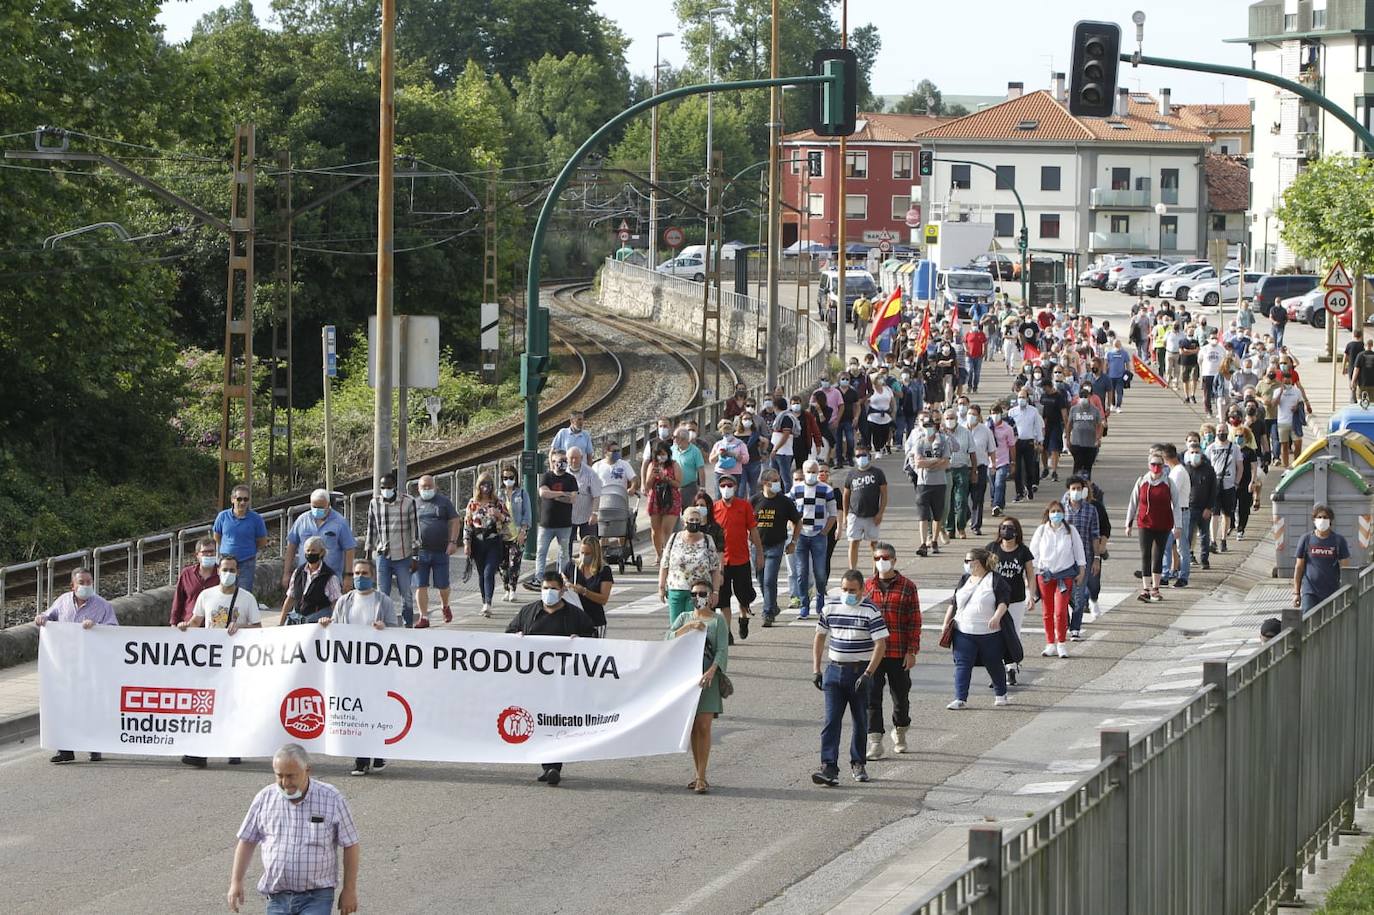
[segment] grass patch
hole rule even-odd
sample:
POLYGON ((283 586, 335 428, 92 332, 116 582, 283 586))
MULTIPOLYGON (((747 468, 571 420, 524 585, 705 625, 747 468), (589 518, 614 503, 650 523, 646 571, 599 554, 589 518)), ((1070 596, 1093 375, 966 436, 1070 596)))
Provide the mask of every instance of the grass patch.
POLYGON ((1374 913, 1374 843, 1370 843, 1355 860, 1341 882, 1328 894, 1325 904, 1317 915, 1361 915, 1365 913, 1374 913))

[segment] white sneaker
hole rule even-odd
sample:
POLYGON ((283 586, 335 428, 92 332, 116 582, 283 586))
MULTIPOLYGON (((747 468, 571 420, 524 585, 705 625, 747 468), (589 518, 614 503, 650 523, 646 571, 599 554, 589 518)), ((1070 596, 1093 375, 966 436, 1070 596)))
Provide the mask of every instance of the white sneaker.
POLYGON ((1100 611, 1100 605, 1098 600, 1089 598, 1088 609, 1095 620, 1098 616, 1100 611))
POLYGON ((995 706, 1005 706, 1011 704, 1011 696, 1008 695, 995 696, 995 706))
POLYGON ((956 699, 949 703, 946 707, 947 710, 963 710, 966 706, 966 701, 956 699))
POLYGON ((1042 657, 1054 657, 1056 654, 1055 644, 1051 643, 1046 645, 1046 646, 1042 652, 1042 657))
POLYGON ((1065 644, 1059 642, 1056 647, 1058 657, 1062 659, 1069 657, 1065 644))
POLYGON ((481 610, 481 615, 485 618, 491 618, 492 614, 490 604, 483 604, 481 610))

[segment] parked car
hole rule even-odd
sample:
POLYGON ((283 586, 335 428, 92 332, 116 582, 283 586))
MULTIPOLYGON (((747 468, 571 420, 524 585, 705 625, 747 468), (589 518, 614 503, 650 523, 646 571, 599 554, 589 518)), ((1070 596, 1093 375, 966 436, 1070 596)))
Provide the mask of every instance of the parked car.
POLYGON ((1185 301, 1193 286, 1201 281, 1216 278, 1216 273, 1213 267, 1208 265, 1190 274, 1171 277, 1161 282, 1158 292, 1159 298, 1173 298, 1177 301, 1185 301))
MULTIPOLYGON (((1305 323, 1317 328, 1324 328, 1329 314, 1325 307, 1326 288, 1319 286, 1297 298, 1296 307, 1289 312, 1290 319, 1305 323)), ((1351 330, 1351 316, 1353 307, 1339 315, 1338 326, 1346 330, 1351 330)), ((1366 279, 1371 285, 1370 292, 1374 292, 1374 278, 1367 275, 1366 279)), ((1286 306, 1292 299, 1280 300, 1286 306)), ((1374 323, 1374 320, 1366 320, 1366 324, 1374 323)), ((1373 312, 1369 317, 1374 318, 1373 312)))
POLYGON ((973 268, 986 270, 996 279, 1013 279, 1020 276, 1021 266, 1019 261, 1005 254, 997 253, 989 253, 978 256, 970 264, 973 268))
POLYGON ((1237 301, 1238 288, 1240 297, 1248 299, 1253 297, 1256 285, 1263 274, 1257 273, 1245 273, 1243 286, 1240 281, 1242 275, 1238 273, 1229 273, 1220 279, 1202 280, 1190 289, 1187 299, 1191 302, 1198 302, 1208 306, 1216 306, 1220 301, 1231 302, 1237 301))
MULTIPOLYGON (((874 298, 879 295, 880 291, 871 274, 865 269, 848 268, 846 272, 844 286, 844 321, 848 322, 851 318, 852 305, 860 297, 874 298)), ((830 269, 822 272, 819 285, 818 307, 824 317, 824 310, 833 301, 838 302, 838 270, 830 269)))
POLYGON ((1119 289, 1126 281, 1140 277, 1167 267, 1167 262, 1153 258, 1125 258, 1117 261, 1110 267, 1104 289, 1119 289))
POLYGON ((1136 290, 1139 294, 1146 296, 1155 296, 1159 294, 1159 287, 1163 281, 1174 277, 1190 275, 1209 265, 1208 261, 1185 261, 1143 276, 1137 281, 1136 290))
POLYGON ((1317 287, 1320 277, 1313 275, 1295 274, 1281 275, 1267 274, 1261 277, 1252 300, 1252 309, 1265 316, 1276 302, 1300 296, 1317 287))
POLYGON ((1104 288, 1108 272, 1113 264, 1124 255, 1103 254, 1079 275, 1079 285, 1097 288, 1104 288))
POLYGON ((656 268, 656 272, 665 275, 688 278, 695 282, 702 282, 705 276, 703 258, 699 255, 688 255, 673 258, 663 262, 656 268))

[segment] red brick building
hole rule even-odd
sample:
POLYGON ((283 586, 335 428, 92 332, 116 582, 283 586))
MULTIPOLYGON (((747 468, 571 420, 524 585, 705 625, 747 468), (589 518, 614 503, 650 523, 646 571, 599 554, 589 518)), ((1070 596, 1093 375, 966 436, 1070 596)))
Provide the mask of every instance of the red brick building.
MULTIPOLYGON (((880 232, 889 232, 896 243, 910 236, 904 218, 912 200, 920 201, 917 162, 918 145, 911 137, 951 119, 937 117, 880 113, 859 113, 857 131, 846 140, 846 242, 877 243, 880 232)), ((782 241, 786 247, 799 240, 802 217, 798 211, 809 212, 808 240, 833 247, 838 240, 838 138, 820 137, 806 129, 783 137, 783 212, 782 241)))

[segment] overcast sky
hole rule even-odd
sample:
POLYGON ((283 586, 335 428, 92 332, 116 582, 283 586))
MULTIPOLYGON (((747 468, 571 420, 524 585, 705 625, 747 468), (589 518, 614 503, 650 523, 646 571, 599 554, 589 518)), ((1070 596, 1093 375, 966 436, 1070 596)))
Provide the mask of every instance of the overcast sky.
MULTIPOLYGON (((1032 5, 1012 0, 961 0, 951 3, 928 0, 850 0, 849 13, 851 28, 871 21, 879 26, 885 44, 874 69, 874 89, 881 94, 908 93, 921 78, 930 78, 947 94, 1000 95, 1009 81, 1023 81, 1029 89, 1048 87, 1050 71, 1068 68, 1072 23, 1081 18, 1101 18, 1121 22, 1128 51, 1134 49, 1134 29, 1129 20, 1134 9, 1147 13, 1145 52, 1152 55, 1249 66, 1249 46, 1221 43, 1246 33, 1248 0, 1139 0, 1135 3, 1047 0, 1032 5)), ((674 28, 671 0, 597 0, 601 13, 618 24, 632 41, 628 60, 632 73, 652 73, 656 33, 674 28)), ((1121 85, 1153 92, 1163 85, 1171 88, 1178 102, 1239 102, 1247 99, 1247 82, 1204 74, 1125 66, 1121 85)), ((185 39, 198 17, 222 4, 217 0, 168 0, 161 16, 169 42, 185 39)), ((677 65, 683 58, 674 38, 662 40, 664 58, 677 65)), ((262 19, 270 17, 269 0, 253 0, 262 19)))

